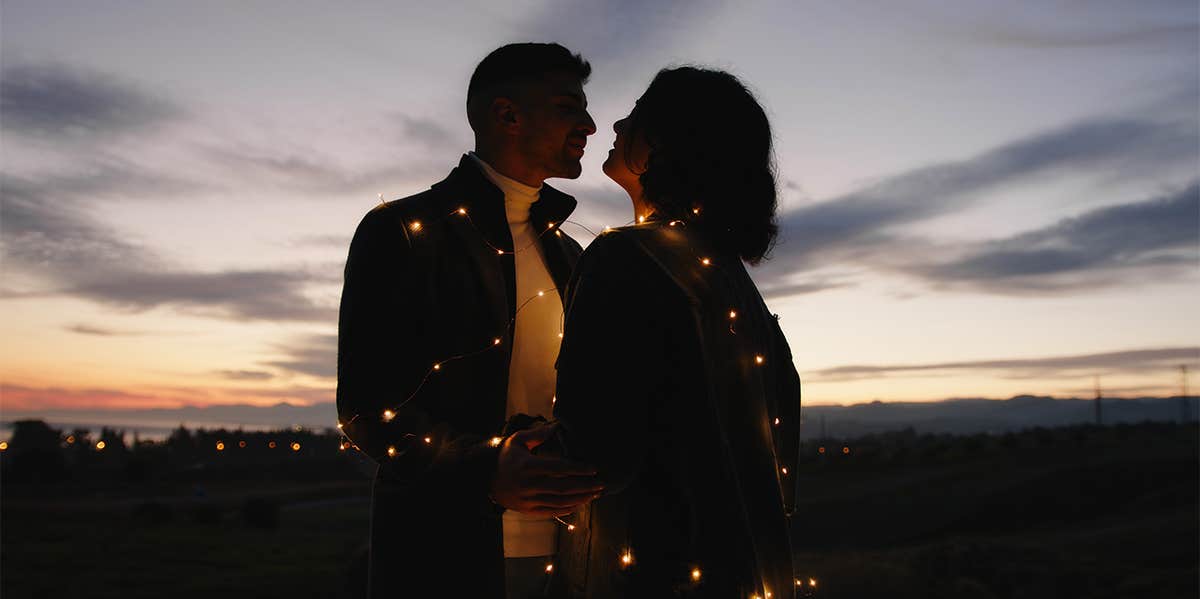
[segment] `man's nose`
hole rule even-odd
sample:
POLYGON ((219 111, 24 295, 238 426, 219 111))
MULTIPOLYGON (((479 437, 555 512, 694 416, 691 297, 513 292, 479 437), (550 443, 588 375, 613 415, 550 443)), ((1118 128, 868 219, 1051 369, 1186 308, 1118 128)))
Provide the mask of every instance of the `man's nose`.
POLYGON ((596 133, 597 129, 596 125, 593 119, 588 111, 584 111, 585 121, 581 125, 581 129, 585 130, 585 135, 589 136, 596 133))

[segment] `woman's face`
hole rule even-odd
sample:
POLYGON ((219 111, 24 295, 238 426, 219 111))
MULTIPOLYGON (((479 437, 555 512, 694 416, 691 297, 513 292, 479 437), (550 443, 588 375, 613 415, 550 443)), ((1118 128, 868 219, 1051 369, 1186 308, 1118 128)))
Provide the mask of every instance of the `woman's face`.
POLYGON ((633 139, 631 146, 626 130, 630 119, 628 116, 615 122, 613 126, 616 138, 602 167, 605 174, 627 191, 635 205, 638 215, 643 215, 640 206, 642 199, 642 187, 638 176, 644 172, 649 153, 649 147, 644 138, 640 135, 633 139), (625 154, 628 147, 629 155, 625 154))

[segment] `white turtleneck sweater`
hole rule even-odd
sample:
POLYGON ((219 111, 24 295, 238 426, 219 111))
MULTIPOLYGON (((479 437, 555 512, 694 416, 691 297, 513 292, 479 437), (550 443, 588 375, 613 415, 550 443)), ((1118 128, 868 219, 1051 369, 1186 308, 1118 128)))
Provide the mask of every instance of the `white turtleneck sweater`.
MULTIPOLYGON (((505 211, 515 249, 516 303, 517 311, 513 333, 513 346, 509 370, 506 416, 521 413, 549 418, 552 412, 552 401, 556 379, 555 363, 559 349, 563 306, 537 240, 541 232, 535 231, 530 220, 530 208, 540 198, 540 187, 531 187, 498 173, 472 151, 471 156, 487 178, 504 193, 505 211)), ((532 557, 556 554, 556 523, 554 519, 526 515, 509 509, 502 515, 504 557, 532 557)))

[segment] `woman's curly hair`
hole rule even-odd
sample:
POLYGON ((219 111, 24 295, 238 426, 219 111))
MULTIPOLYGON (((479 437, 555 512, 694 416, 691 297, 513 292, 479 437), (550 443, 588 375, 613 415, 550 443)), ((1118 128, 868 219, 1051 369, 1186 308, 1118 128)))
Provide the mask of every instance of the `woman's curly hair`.
MULTIPOLYGON (((705 232, 720 250, 736 255, 750 264, 758 264, 771 250, 778 232, 776 221, 777 194, 770 125, 765 112, 747 88, 737 78, 727 72, 687 66, 661 70, 634 107, 627 124, 625 156, 630 157, 633 141, 641 135, 651 150, 639 178, 648 204, 659 216, 686 221, 705 232)), ((635 174, 642 166, 628 165, 635 174)))

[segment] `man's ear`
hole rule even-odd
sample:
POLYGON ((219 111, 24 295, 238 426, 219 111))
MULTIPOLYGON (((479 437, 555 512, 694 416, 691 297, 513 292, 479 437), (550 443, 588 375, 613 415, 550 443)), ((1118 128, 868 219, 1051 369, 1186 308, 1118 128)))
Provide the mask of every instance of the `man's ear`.
POLYGON ((511 99, 504 97, 497 97, 492 102, 489 113, 491 118, 499 127, 508 131, 514 131, 518 124, 518 117, 516 104, 511 99))

